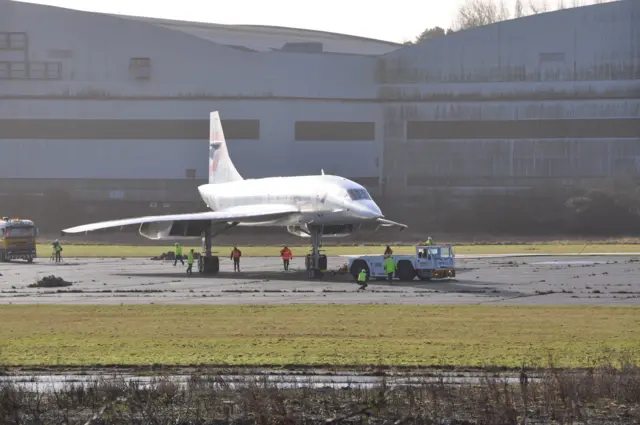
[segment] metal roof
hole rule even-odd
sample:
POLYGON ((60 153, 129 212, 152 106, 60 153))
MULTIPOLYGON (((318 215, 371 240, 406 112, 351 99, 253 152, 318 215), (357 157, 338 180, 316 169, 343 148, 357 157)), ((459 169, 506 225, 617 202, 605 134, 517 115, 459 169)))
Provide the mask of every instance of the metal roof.
POLYGON ((329 53, 376 55, 385 54, 403 47, 403 44, 343 34, 312 30, 282 27, 253 25, 231 25, 173 20, 125 15, 109 14, 115 17, 140 21, 190 34, 219 44, 251 51, 268 51, 281 50, 286 43, 322 43, 322 51, 329 53))

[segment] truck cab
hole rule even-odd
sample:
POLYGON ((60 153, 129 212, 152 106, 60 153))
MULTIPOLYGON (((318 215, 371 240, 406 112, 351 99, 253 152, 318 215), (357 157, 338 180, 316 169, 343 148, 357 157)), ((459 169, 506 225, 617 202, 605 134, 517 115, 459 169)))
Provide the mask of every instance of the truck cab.
MULTIPOLYGON (((411 281, 417 277, 421 280, 442 279, 455 277, 456 273, 455 268, 455 255, 451 245, 419 245, 415 247, 415 253, 411 255, 390 255, 394 260, 396 267, 395 277, 402 281, 411 281)), ((361 270, 365 270, 369 278, 379 279, 383 279, 387 278, 384 268, 385 255, 363 255, 363 256, 350 257, 348 265, 351 275, 356 279, 361 270)))
POLYGON ((452 246, 448 245, 426 245, 424 246, 416 246, 416 261, 414 267, 417 277, 423 280, 429 280, 432 278, 440 278, 455 277, 455 257, 452 246))
POLYGON ((39 233, 33 221, 16 218, 3 217, 0 220, 0 262, 7 262, 16 259, 20 259, 25 260, 30 263, 37 257, 36 246, 36 241, 39 233))

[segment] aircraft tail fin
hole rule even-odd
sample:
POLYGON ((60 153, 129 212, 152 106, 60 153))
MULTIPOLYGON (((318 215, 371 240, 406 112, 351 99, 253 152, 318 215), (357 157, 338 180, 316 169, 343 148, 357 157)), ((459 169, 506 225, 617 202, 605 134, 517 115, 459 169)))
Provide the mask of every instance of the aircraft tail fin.
POLYGON ((244 180, 236 169, 229 155, 225 138, 218 110, 210 113, 210 118, 209 157, 209 184, 225 183, 244 180))

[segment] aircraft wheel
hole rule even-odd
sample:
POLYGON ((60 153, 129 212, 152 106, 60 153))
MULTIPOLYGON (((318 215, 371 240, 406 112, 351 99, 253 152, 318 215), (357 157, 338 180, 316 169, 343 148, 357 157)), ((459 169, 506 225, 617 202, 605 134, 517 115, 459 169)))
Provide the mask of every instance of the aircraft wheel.
POLYGON ((352 263, 350 271, 351 274, 356 282, 358 279, 358 275, 363 268, 366 272, 367 278, 368 281, 370 276, 370 271, 368 267, 368 266, 364 260, 357 260, 352 263))
POLYGON ((414 279, 416 275, 415 270, 410 262, 406 261, 400 261, 396 272, 396 276, 402 281, 410 281, 414 279))

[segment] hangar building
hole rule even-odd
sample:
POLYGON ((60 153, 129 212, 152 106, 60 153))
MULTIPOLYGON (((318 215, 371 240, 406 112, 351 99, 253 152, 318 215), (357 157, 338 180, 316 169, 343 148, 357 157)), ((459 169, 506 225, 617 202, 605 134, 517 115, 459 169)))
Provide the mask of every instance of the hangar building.
POLYGON ((383 203, 401 204, 428 194, 432 188, 446 185, 453 192, 518 188, 541 184, 571 184, 586 179, 638 174, 640 154, 640 0, 629 0, 546 13, 452 34, 411 46, 344 35, 287 28, 218 25, 92 13, 7 0, 0 0, 0 204, 45 205, 49 214, 64 214, 64 225, 124 215, 189 211, 203 207, 194 188, 206 180, 208 112, 220 110, 233 161, 245 178, 330 172, 362 182, 383 203))

